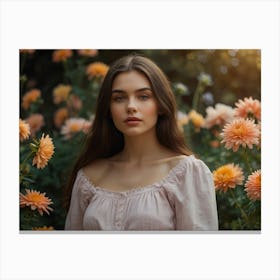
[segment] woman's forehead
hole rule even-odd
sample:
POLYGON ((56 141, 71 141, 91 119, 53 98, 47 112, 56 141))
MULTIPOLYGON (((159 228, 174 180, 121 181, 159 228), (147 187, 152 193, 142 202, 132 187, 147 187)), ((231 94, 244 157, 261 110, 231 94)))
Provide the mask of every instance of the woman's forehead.
POLYGON ((117 75, 113 81, 112 86, 112 90, 121 88, 145 88, 143 87, 151 88, 151 85, 149 79, 143 74, 137 71, 133 70, 132 71, 126 72, 121 73, 117 75))

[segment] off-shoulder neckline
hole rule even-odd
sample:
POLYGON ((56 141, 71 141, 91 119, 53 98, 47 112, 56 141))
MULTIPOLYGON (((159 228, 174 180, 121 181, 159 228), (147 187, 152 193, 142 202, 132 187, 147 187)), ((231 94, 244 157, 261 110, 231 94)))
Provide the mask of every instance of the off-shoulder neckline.
POLYGON ((157 188, 162 185, 162 183, 167 181, 178 172, 185 163, 189 158, 193 158, 193 155, 188 155, 190 156, 186 156, 178 162, 175 166, 171 168, 167 174, 163 178, 156 182, 142 186, 136 186, 124 191, 117 191, 111 190, 108 188, 99 186, 92 182, 90 178, 86 175, 82 167, 81 169, 80 169, 78 173, 84 178, 92 189, 97 192, 102 192, 100 193, 116 196, 127 196, 140 193, 145 192, 152 189, 157 188))

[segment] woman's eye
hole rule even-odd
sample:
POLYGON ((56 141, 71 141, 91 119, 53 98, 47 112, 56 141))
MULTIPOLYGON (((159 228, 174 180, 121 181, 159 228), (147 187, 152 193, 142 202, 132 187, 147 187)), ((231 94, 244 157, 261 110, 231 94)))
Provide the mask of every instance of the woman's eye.
POLYGON ((117 96, 113 98, 113 101, 120 102, 124 100, 124 97, 122 96, 117 96))
POLYGON ((142 95, 138 98, 140 98, 140 100, 145 100, 149 99, 149 96, 147 95, 142 95))

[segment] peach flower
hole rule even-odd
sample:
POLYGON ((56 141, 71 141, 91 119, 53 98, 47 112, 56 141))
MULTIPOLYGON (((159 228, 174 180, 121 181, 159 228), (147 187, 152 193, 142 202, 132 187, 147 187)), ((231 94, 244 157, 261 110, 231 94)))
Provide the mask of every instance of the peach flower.
POLYGON ((35 102, 37 101, 37 99, 41 97, 41 91, 37 89, 33 89, 29 91, 25 93, 25 94, 22 99, 22 106, 25 110, 29 109, 30 105, 35 102))
POLYGON ((27 123, 23 120, 19 119, 19 134, 20 140, 21 142, 29 138, 30 134, 30 127, 28 123, 27 123))
POLYGON ((70 139, 72 136, 81 131, 85 133, 86 133, 89 128, 91 124, 91 123, 83 118, 71 118, 67 120, 66 121, 64 125, 61 129, 61 134, 63 134, 65 139, 70 139))
POLYGON ((73 51, 69 49, 64 49, 62 50, 57 50, 53 52, 53 57, 52 55, 53 62, 58 62, 65 61, 69 58, 72 57, 73 53, 73 51))
POLYGON ((262 199, 261 198, 261 170, 258 170, 254 172, 249 176, 245 185, 245 191, 247 192, 247 196, 252 200, 254 201, 262 199))
POLYGON ((86 71, 87 74, 89 79, 91 79, 95 77, 100 77, 104 78, 107 73, 109 69, 109 67, 105 64, 101 62, 95 62, 88 65, 86 71))
POLYGON ((57 128, 60 128, 65 121, 69 116, 69 112, 68 112, 67 108, 61 108, 57 110, 54 115, 54 123, 57 128))
POLYGON ((191 110, 188 115, 189 120, 192 122, 195 127, 195 129, 197 132, 200 131, 200 128, 204 127, 205 121, 202 115, 198 113, 194 110, 191 110))
POLYGON ((53 230, 55 229, 51 226, 47 227, 48 226, 44 226, 42 227, 37 227, 31 229, 33 230, 42 231, 46 231, 53 230))
POLYGON ((79 96, 75 95, 76 94, 71 94, 68 100, 67 101, 67 105, 70 109, 71 110, 80 111, 83 105, 83 104, 79 96))
POLYGON ((44 136, 44 134, 43 134, 39 142, 35 144, 33 144, 33 147, 37 150, 35 155, 33 159, 33 163, 32 163, 34 166, 35 164, 38 169, 43 169, 48 163, 48 162, 53 155, 54 153, 54 146, 52 140, 53 139, 49 137, 49 135, 44 136))
POLYGON ((223 126, 227 123, 232 121, 234 117, 234 109, 231 107, 223 104, 217 103, 214 108, 211 106, 206 108, 205 126, 206 128, 210 128, 216 125, 219 126, 223 126))
POLYGON ((20 49, 20 53, 23 53, 32 54, 36 51, 33 49, 20 49))
POLYGON ((66 101, 72 89, 72 86, 68 85, 60 84, 54 88, 53 91, 53 102, 56 104, 58 104, 64 101, 66 101))
POLYGON ((81 50, 77 50, 78 54, 82 56, 93 57, 97 55, 98 54, 98 50, 92 49, 79 49, 81 50))
POLYGON ((259 142, 260 131, 258 127, 254 122, 253 120, 239 118, 234 120, 230 123, 226 124, 222 131, 221 135, 222 139, 221 143, 225 143, 226 150, 227 149, 232 149, 235 153, 239 148, 241 145, 243 148, 247 147, 252 150, 254 144, 258 146, 259 142))
POLYGON ((41 193, 38 191, 33 190, 25 189, 26 193, 25 195, 21 193, 20 194, 20 207, 24 207, 29 206, 31 207, 31 210, 36 210, 36 208, 41 216, 43 215, 43 212, 45 212, 49 215, 50 214, 49 211, 53 211, 53 210, 49 205, 54 203, 49 198, 45 196, 45 193, 41 193))
POLYGON ((216 190, 220 190, 224 192, 225 192, 230 188, 235 188, 237 184, 238 185, 242 185, 243 181, 244 181, 244 177, 242 169, 237 165, 231 164, 226 164, 213 171, 213 177, 215 188, 216 190))
POLYGON ((42 114, 31 114, 26 120, 26 121, 29 125, 31 130, 31 134, 33 138, 37 132, 45 125, 44 120, 44 118, 42 114))
POLYGON ((261 105, 260 101, 256 99, 252 99, 252 97, 247 98, 246 96, 244 99, 244 100, 239 99, 238 102, 235 103, 236 108, 235 109, 235 116, 245 118, 250 117, 251 115, 255 117, 256 119, 260 120, 261 118, 261 105))
POLYGON ((209 143, 212 148, 218 148, 220 146, 220 142, 217 140, 211 140, 213 141, 209 141, 211 142, 209 143))
POLYGON ((86 134, 88 134, 92 126, 92 121, 88 121, 86 120, 83 126, 83 127, 82 131, 86 134))

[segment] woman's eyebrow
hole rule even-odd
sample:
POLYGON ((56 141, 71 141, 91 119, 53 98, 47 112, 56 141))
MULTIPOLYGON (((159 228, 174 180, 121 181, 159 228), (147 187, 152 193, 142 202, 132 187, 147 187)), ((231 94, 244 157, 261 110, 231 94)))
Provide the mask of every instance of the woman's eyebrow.
MULTIPOLYGON (((138 89, 134 92, 140 92, 148 90, 152 92, 151 88, 147 87, 142 88, 138 89)), ((112 93, 126 93, 126 91, 119 89, 114 89, 113 88, 112 93)))

